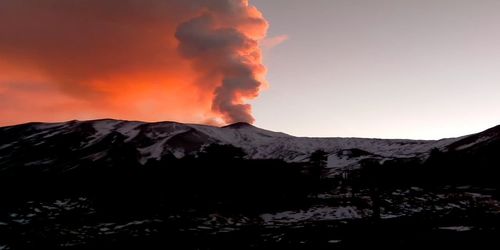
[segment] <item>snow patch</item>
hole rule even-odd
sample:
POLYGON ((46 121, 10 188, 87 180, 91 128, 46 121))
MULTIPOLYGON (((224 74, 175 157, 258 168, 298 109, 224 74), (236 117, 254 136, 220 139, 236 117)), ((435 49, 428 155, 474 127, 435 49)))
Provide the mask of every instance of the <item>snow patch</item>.
POLYGON ((151 145, 147 147, 139 149, 139 151, 143 157, 139 160, 141 164, 145 164, 149 158, 150 159, 160 160, 163 153, 165 149, 164 145, 169 138, 164 138, 166 139, 163 139, 159 142, 151 145))
POLYGON ((343 240, 329 240, 328 243, 332 244, 336 244, 341 242, 343 240))
POLYGON ((339 207, 314 207, 307 210, 290 211, 286 211, 273 214, 263 214, 260 216, 264 223, 269 225, 278 224, 284 224, 302 222, 321 221, 336 220, 361 219, 365 213, 364 211, 358 211, 355 207, 349 206, 339 207))
POLYGON ((0 150, 13 146, 15 143, 12 143, 8 144, 0 145, 0 150))
POLYGON ((339 156, 335 154, 331 154, 333 155, 329 155, 327 163, 327 168, 338 169, 347 169, 347 168, 359 165, 359 162, 365 159, 371 158, 371 156, 352 157, 344 156, 345 155, 339 156))
POLYGON ((490 139, 492 138, 489 137, 481 137, 479 138, 473 142, 457 147, 456 150, 463 150, 471 147, 475 145, 489 140, 490 139))
POLYGON ((117 124, 122 123, 122 121, 108 120, 103 120, 99 121, 96 121, 92 124, 94 128, 98 134, 107 134, 111 132, 116 126, 117 124))
POLYGON ((444 230, 460 232, 464 232, 469 231, 473 229, 473 227, 465 226, 451 226, 447 227, 439 227, 439 229, 444 230))
POLYGON ((145 123, 137 122, 126 122, 116 130, 118 132, 127 137, 128 138, 124 141, 127 142, 128 142, 134 139, 140 132, 141 131, 137 128, 140 126, 144 124, 145 123))

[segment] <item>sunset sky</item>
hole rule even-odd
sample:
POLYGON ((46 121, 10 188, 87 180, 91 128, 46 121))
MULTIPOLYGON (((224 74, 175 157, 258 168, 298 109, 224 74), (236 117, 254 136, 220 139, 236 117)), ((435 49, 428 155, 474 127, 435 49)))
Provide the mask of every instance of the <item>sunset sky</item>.
POLYGON ((253 122, 260 127, 302 136, 329 136, 432 139, 470 134, 500 124, 500 0, 307 0, 198 0, 73 0, 1 0, 0 5, 0 126, 32 121, 55 121, 105 118, 153 121, 170 120, 218 125, 239 121, 253 122))

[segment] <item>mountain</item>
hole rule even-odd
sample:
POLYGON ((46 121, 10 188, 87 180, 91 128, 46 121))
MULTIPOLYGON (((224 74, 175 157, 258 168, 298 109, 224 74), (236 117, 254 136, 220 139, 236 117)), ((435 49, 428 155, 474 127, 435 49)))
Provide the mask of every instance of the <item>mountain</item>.
POLYGON ((476 134, 441 140, 395 140, 352 138, 306 138, 265 130, 246 123, 237 123, 223 127, 167 122, 151 123, 105 119, 90 121, 72 121, 60 123, 31 123, 0 128, 0 249, 280 249, 353 249, 378 247, 404 249, 416 247, 478 247, 497 244, 500 231, 500 156, 500 126, 476 134), (318 170, 318 161, 312 156, 319 149, 327 155, 326 168, 318 170))
POLYGON ((104 161, 119 157, 126 156, 128 161, 135 161, 143 165, 150 161, 161 160, 167 157, 181 158, 187 155, 196 155, 208 144, 227 144, 242 148, 250 159, 281 159, 288 162, 307 162, 311 153, 317 150, 324 150, 328 155, 328 168, 331 173, 347 168, 356 168, 363 159, 375 159, 382 162, 386 160, 415 158, 425 160, 433 148, 443 151, 464 151, 476 150, 484 145, 500 141, 500 128, 498 127, 477 134, 456 138, 437 140, 408 140, 345 138, 317 138, 297 137, 282 133, 265 130, 246 123, 238 123, 223 127, 168 122, 147 123, 143 122, 105 119, 89 121, 72 121, 60 123, 30 123, 0 128, 0 168, 4 171, 18 166, 51 170, 55 169, 66 171, 77 167, 81 162, 104 161))

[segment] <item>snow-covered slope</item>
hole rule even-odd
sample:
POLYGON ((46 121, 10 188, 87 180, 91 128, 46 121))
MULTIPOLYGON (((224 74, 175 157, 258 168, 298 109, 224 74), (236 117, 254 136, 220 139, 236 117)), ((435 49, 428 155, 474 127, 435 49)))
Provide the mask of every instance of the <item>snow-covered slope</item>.
POLYGON ((38 154, 34 157, 21 157, 19 152, 34 152, 61 147, 66 153, 71 154, 78 152, 81 158, 94 161, 108 157, 109 146, 125 145, 134 149, 138 152, 137 156, 140 163, 144 164, 149 160, 159 160, 168 155, 173 155, 178 158, 191 154, 195 154, 202 150, 204 146, 214 143, 221 144, 230 144, 245 150, 249 158, 256 159, 282 159, 289 162, 298 162, 307 161, 310 154, 316 150, 323 150, 329 154, 328 167, 333 168, 343 168, 356 166, 360 160, 368 158, 378 159, 382 161, 386 159, 419 157, 424 159, 432 148, 445 150, 451 145, 457 145, 462 138, 445 139, 436 141, 414 140, 402 140, 347 138, 316 138, 296 137, 282 133, 265 130, 245 123, 239 123, 223 127, 167 122, 151 123, 105 119, 90 121, 73 121, 61 123, 32 123, 0 128, 0 164, 6 164, 13 160, 20 161, 25 165, 49 164, 55 161, 56 155, 38 154))

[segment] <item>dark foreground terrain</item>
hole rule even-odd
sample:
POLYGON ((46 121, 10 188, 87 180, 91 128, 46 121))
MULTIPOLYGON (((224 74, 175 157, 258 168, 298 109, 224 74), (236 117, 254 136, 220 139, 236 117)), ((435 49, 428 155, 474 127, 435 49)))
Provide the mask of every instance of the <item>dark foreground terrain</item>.
MULTIPOLYGON (((172 154, 142 161, 137 146, 146 143, 142 140, 127 142, 118 135, 111 133, 90 146, 79 147, 89 142, 80 135, 88 136, 88 131, 81 129, 52 138, 38 131, 30 136, 30 124, 0 130, 0 249, 282 249, 348 249, 371 248, 414 249, 438 247, 449 249, 457 248, 496 249, 500 244, 500 177, 498 129, 485 131, 490 140, 484 144, 485 133, 454 141, 444 149, 433 148, 427 155, 402 158, 382 158, 359 149, 349 149, 350 157, 360 157, 355 166, 333 169, 328 164, 333 153, 319 149, 310 153, 306 160, 289 162, 279 159, 251 159, 245 150, 232 145, 209 142, 194 153, 179 157, 172 154), (479 145, 469 146, 479 141, 479 145)), ((199 143, 200 138, 192 135, 175 142, 187 148, 199 143)), ((345 150, 340 150, 338 154, 345 154, 345 150)))
POLYGON ((388 194, 383 200, 391 205, 382 207, 383 213, 380 219, 373 218, 368 198, 363 202, 364 197, 341 199, 332 198, 319 200, 309 206, 284 208, 258 214, 235 211, 220 211, 216 209, 201 212, 194 208, 183 211, 167 212, 167 208, 161 212, 124 212, 117 208, 117 215, 112 211, 103 211, 95 205, 93 200, 86 197, 65 198, 40 201, 31 200, 2 211, 0 229, 0 240, 2 249, 211 249, 356 249, 360 247, 408 248, 419 247, 476 247, 498 246, 500 221, 498 200, 482 193, 470 193, 466 190, 455 192, 428 193, 424 191, 405 190, 397 194, 388 194))

